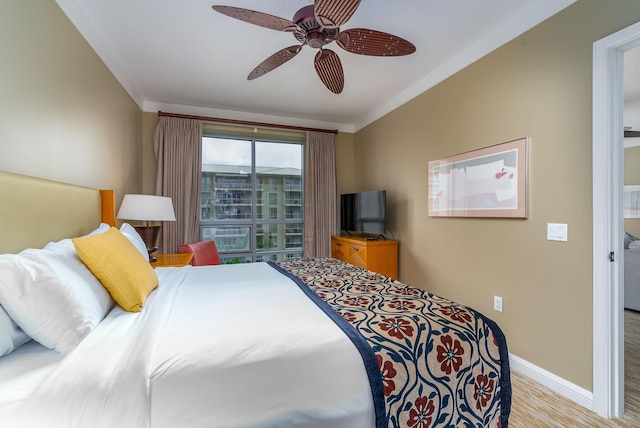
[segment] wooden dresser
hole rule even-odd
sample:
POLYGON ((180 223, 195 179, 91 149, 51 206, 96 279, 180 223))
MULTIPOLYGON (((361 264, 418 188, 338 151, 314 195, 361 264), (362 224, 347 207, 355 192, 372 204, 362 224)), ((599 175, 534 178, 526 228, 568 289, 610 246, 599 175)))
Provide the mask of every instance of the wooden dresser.
POLYGON ((394 240, 366 240, 367 236, 355 235, 350 236, 332 236, 332 257, 388 276, 398 280, 398 241, 394 240))

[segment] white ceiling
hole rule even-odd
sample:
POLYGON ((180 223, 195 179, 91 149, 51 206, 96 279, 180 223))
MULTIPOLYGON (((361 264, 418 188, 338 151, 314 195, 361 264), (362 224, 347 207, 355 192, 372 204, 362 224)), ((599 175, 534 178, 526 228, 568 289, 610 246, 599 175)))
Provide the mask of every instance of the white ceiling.
POLYGON ((417 49, 414 54, 403 57, 383 58, 354 55, 341 49, 334 43, 327 46, 340 56, 345 73, 345 88, 341 95, 334 95, 324 87, 316 75, 313 64, 314 50, 306 46, 299 55, 275 70, 253 81, 245 79, 255 66, 280 49, 297 44, 292 34, 271 30, 234 19, 213 11, 211 5, 220 4, 255 10, 288 19, 300 8, 309 4, 311 0, 154 0, 55 0, 143 111, 152 112, 161 111, 334 129, 353 133, 574 2, 568 0, 364 0, 350 20, 341 29, 361 27, 391 33, 411 41, 417 49))

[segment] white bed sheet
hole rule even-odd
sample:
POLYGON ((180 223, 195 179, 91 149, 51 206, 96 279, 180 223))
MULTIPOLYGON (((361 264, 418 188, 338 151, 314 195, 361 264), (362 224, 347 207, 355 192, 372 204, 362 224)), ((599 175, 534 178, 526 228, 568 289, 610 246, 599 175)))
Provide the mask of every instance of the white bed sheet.
POLYGON ((42 380, 55 368, 64 355, 45 347, 34 341, 30 341, 21 346, 8 355, 0 358, 0 427, 13 427, 18 419, 20 407, 34 391, 42 380))
POLYGON ((113 427, 158 428, 184 426, 193 427, 300 427, 369 428, 375 425, 370 385, 359 353, 342 331, 289 279, 265 263, 157 269, 162 285, 150 295, 140 314, 127 313, 117 308, 72 352, 56 368, 24 406, 18 427, 113 427))

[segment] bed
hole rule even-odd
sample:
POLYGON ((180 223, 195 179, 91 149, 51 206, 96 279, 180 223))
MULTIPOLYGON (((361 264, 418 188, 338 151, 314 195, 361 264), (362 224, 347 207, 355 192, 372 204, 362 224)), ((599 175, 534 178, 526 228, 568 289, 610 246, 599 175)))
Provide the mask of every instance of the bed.
POLYGON ((151 269, 127 224, 113 228, 113 193, 0 172, 0 199, 4 202, 0 211, 0 313, 0 347, 0 408, 1 426, 18 427, 301 427, 508 427, 511 393, 506 339, 496 324, 476 311, 389 278, 331 258, 302 259, 280 262, 151 269), (57 219, 43 229, 42 200, 28 195, 47 195, 48 212, 57 219), (82 202, 69 203, 64 193, 84 193, 82 202))

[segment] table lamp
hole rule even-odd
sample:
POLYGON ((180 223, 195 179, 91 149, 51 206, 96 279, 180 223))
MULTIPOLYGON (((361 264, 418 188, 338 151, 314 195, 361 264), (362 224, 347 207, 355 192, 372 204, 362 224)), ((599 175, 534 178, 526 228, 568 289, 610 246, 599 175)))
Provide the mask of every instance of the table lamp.
POLYGON ((124 220, 135 220, 144 222, 144 226, 134 226, 137 231, 143 240, 149 253, 149 261, 152 262, 158 259, 151 254, 159 249, 156 244, 161 225, 148 225, 152 221, 176 221, 171 198, 162 196, 137 194, 125 194, 116 218, 124 220))

